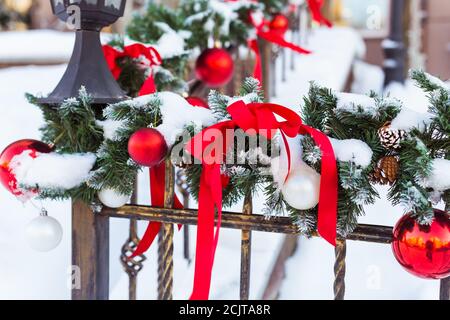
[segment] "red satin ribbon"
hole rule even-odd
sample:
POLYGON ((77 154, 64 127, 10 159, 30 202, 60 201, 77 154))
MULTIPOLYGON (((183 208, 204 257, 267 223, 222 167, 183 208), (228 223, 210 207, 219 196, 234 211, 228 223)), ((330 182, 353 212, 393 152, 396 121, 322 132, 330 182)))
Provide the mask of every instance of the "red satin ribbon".
MULTIPOLYGON (((149 169, 150 177, 150 185, 151 205, 154 207, 164 207, 164 202, 165 182, 166 178, 165 173, 165 163, 163 162, 158 165, 149 169)), ((136 249, 130 258, 134 258, 135 257, 143 254, 149 249, 159 232, 161 227, 161 222, 150 222, 145 232, 136 249)), ((173 207, 176 209, 182 209, 183 206, 176 195, 174 195, 174 203, 173 207)), ((182 225, 178 225, 178 228, 181 229, 182 225)))
POLYGON ((328 27, 332 27, 332 23, 322 15, 321 10, 324 4, 323 0, 308 0, 308 5, 310 9, 311 15, 313 19, 313 20, 322 25, 326 25, 328 27))
MULTIPOLYGON (((113 75, 116 80, 120 77, 122 70, 117 63, 117 59, 126 57, 130 57, 134 59, 138 59, 143 58, 147 61, 141 63, 143 68, 150 68, 154 66, 161 65, 162 61, 161 57, 156 49, 152 47, 147 47, 141 44, 137 43, 124 47, 123 51, 119 51, 112 47, 108 45, 104 45, 103 48, 104 54, 109 67, 113 75)), ((153 73, 151 70, 150 74, 144 82, 139 92, 139 96, 150 94, 156 92, 156 87, 154 82, 153 73)))
POLYGON ((274 133, 279 129, 283 135, 294 137, 300 134, 310 134, 322 151, 320 198, 318 210, 318 232, 326 240, 334 246, 336 242, 337 208, 337 186, 338 181, 336 161, 331 143, 326 135, 315 129, 302 124, 301 118, 293 111, 280 105, 265 103, 254 103, 246 104, 242 101, 237 101, 227 108, 232 120, 222 122, 207 128, 192 138, 186 145, 186 150, 196 158, 202 161, 202 168, 199 195, 198 224, 194 284, 191 300, 207 300, 209 295, 215 252, 217 247, 221 223, 222 207, 222 190, 220 174, 221 161, 225 157, 226 151, 232 141, 227 141, 225 131, 238 127, 244 130, 252 129, 269 139, 273 138, 274 133), (223 139, 219 156, 217 150, 209 148, 212 143, 217 143, 216 139, 223 139), (218 215, 216 231, 214 230, 215 210, 218 215), (286 120, 278 121, 274 115, 278 115, 286 120), (216 133, 222 133, 221 137, 216 133))
MULTIPOLYGON (((258 37, 267 41, 275 44, 281 47, 290 49, 298 53, 303 54, 309 54, 312 52, 292 43, 285 40, 284 36, 275 31, 271 30, 267 28, 270 22, 263 19, 261 23, 257 23, 252 14, 251 13, 249 18, 251 23, 255 28, 257 33, 257 37, 258 37)), ((253 39, 249 41, 249 45, 250 49, 254 52, 255 56, 254 78, 258 79, 262 85, 262 70, 261 55, 258 44, 257 39, 253 39)))

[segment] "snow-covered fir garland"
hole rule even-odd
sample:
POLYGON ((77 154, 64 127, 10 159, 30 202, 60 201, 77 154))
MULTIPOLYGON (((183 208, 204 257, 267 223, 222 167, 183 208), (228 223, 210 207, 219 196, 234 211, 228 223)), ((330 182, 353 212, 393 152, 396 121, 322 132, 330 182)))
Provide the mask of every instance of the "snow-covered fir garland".
MULTIPOLYGON (((394 174, 389 195, 394 204, 401 203, 423 224, 431 223, 433 203, 442 199, 448 203, 450 183, 450 126, 449 122, 450 90, 446 84, 422 72, 416 71, 411 74, 420 87, 429 94, 430 107, 427 116, 415 114, 390 97, 364 96, 337 93, 313 84, 304 100, 300 113, 304 123, 327 134, 331 141, 338 163, 339 186, 338 191, 338 232, 342 237, 355 229, 358 217, 363 214, 363 205, 373 203, 378 194, 374 186, 377 179, 386 182, 385 177, 394 174), (396 170, 384 172, 379 160, 387 157, 399 165, 396 170), (379 133, 386 129, 395 139, 391 141, 379 133), (396 137, 397 132, 405 133, 396 137)), ((155 128, 162 134, 170 149, 179 143, 182 136, 192 137, 198 130, 231 118, 226 107, 242 99, 245 103, 263 102, 263 96, 257 80, 250 78, 244 82, 239 97, 229 97, 212 90, 209 96, 210 109, 191 106, 185 99, 175 93, 163 92, 145 96, 111 105, 101 111, 89 103, 89 95, 82 87, 79 97, 68 99, 58 109, 39 104, 47 124, 42 129, 44 142, 54 146, 54 152, 31 159, 25 154, 15 159, 15 171, 20 187, 25 190, 38 190, 40 197, 55 199, 70 198, 81 199, 89 203, 98 203, 98 191, 110 188, 122 194, 131 194, 136 176, 141 167, 130 158, 127 149, 128 140, 133 133, 142 128, 155 128)), ((222 165, 224 206, 230 206, 243 198, 247 194, 262 190, 266 193, 266 213, 270 215, 290 213, 302 233, 311 234, 316 230, 317 206, 309 210, 299 210, 292 207, 286 199, 283 187, 287 161, 283 144, 277 134, 264 152, 259 146, 248 147, 244 150, 233 150, 235 157, 246 160, 257 157, 257 163, 240 162, 222 165)), ((289 139, 292 167, 299 166, 301 170, 312 170, 313 175, 320 175, 321 151, 308 135, 289 139)), ((202 166, 179 157, 175 164, 184 170, 193 196, 198 197, 202 166)), ((35 97, 29 96, 31 102, 36 103, 35 97)))

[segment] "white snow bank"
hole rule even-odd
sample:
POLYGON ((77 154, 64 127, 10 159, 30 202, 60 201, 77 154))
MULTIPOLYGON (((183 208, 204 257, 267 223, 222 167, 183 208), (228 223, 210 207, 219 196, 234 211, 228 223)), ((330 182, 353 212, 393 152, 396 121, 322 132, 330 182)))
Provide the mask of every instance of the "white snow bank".
MULTIPOLYGON (((72 54, 75 40, 75 32, 64 32, 48 30, 15 31, 0 32, 0 62, 3 64, 31 64, 35 63, 44 64, 51 64, 68 62, 72 54)), ((107 43, 111 38, 111 34, 103 33, 101 35, 102 43, 107 43)))
POLYGON ((385 76, 384 72, 382 68, 378 66, 369 64, 365 62, 361 61, 355 61, 353 67, 353 72, 354 80, 352 84, 351 91, 352 93, 361 94, 368 94, 371 90, 378 94, 381 94, 383 91, 385 76))
POLYGON ((89 174, 95 163, 96 159, 95 155, 91 154, 67 154, 63 155, 55 153, 44 154, 40 154, 35 158, 30 156, 31 151, 27 150, 13 158, 11 162, 12 171, 15 175, 19 185, 32 186, 38 186, 45 189, 62 189, 64 190, 71 189, 80 185, 88 178, 89 174))
POLYGON ((330 138, 333 148, 336 157, 338 161, 344 162, 348 162, 350 161, 364 168, 370 165, 371 160, 373 152, 369 146, 364 142, 360 140, 355 139, 337 140, 339 139, 330 138))

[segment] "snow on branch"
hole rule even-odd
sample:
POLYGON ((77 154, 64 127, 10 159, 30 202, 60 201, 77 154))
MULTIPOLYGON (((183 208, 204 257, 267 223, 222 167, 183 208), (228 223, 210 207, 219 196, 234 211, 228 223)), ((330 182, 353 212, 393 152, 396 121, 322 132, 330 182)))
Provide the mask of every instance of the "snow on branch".
POLYGON ((18 185, 29 187, 38 187, 42 189, 67 190, 77 187, 86 181, 96 161, 96 157, 93 153, 79 154, 61 154, 55 153, 43 154, 39 154, 34 159, 31 155, 31 151, 27 150, 13 158, 11 162, 12 171, 18 181, 18 185))
POLYGON ((360 140, 355 139, 337 140, 339 139, 330 138, 333 148, 336 157, 338 161, 343 162, 352 162, 364 168, 370 165, 373 153, 370 147, 364 142, 360 140))
POLYGON ((434 159, 432 162, 432 168, 431 173, 422 183, 424 187, 432 188, 435 191, 445 191, 450 189, 450 160, 442 159, 434 159))
POLYGON ((370 115, 376 115, 377 111, 376 100, 368 96, 350 93, 335 93, 337 100, 337 110, 346 111, 354 113, 366 113, 370 115))

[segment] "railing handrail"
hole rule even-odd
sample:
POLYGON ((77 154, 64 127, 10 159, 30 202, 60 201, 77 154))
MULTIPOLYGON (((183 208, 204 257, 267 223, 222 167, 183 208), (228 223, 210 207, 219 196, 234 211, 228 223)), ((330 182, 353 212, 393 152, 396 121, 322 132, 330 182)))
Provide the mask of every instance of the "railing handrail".
MULTIPOLYGON (((118 209, 114 209, 105 207, 101 213, 102 215, 116 218, 120 218, 140 220, 189 225, 196 225, 198 221, 197 216, 199 210, 193 209, 178 209, 158 208, 142 205, 127 205, 118 209)), ((225 211, 222 217, 222 227, 224 228, 268 232, 274 232, 278 233, 300 235, 297 226, 293 223, 291 217, 275 216, 269 217, 259 214, 253 214, 249 215, 235 212, 225 211)), ((357 228, 345 238, 348 240, 353 240, 388 244, 392 242, 392 227, 379 225, 359 224, 357 228)), ((317 232, 312 236, 318 236, 317 232)))

